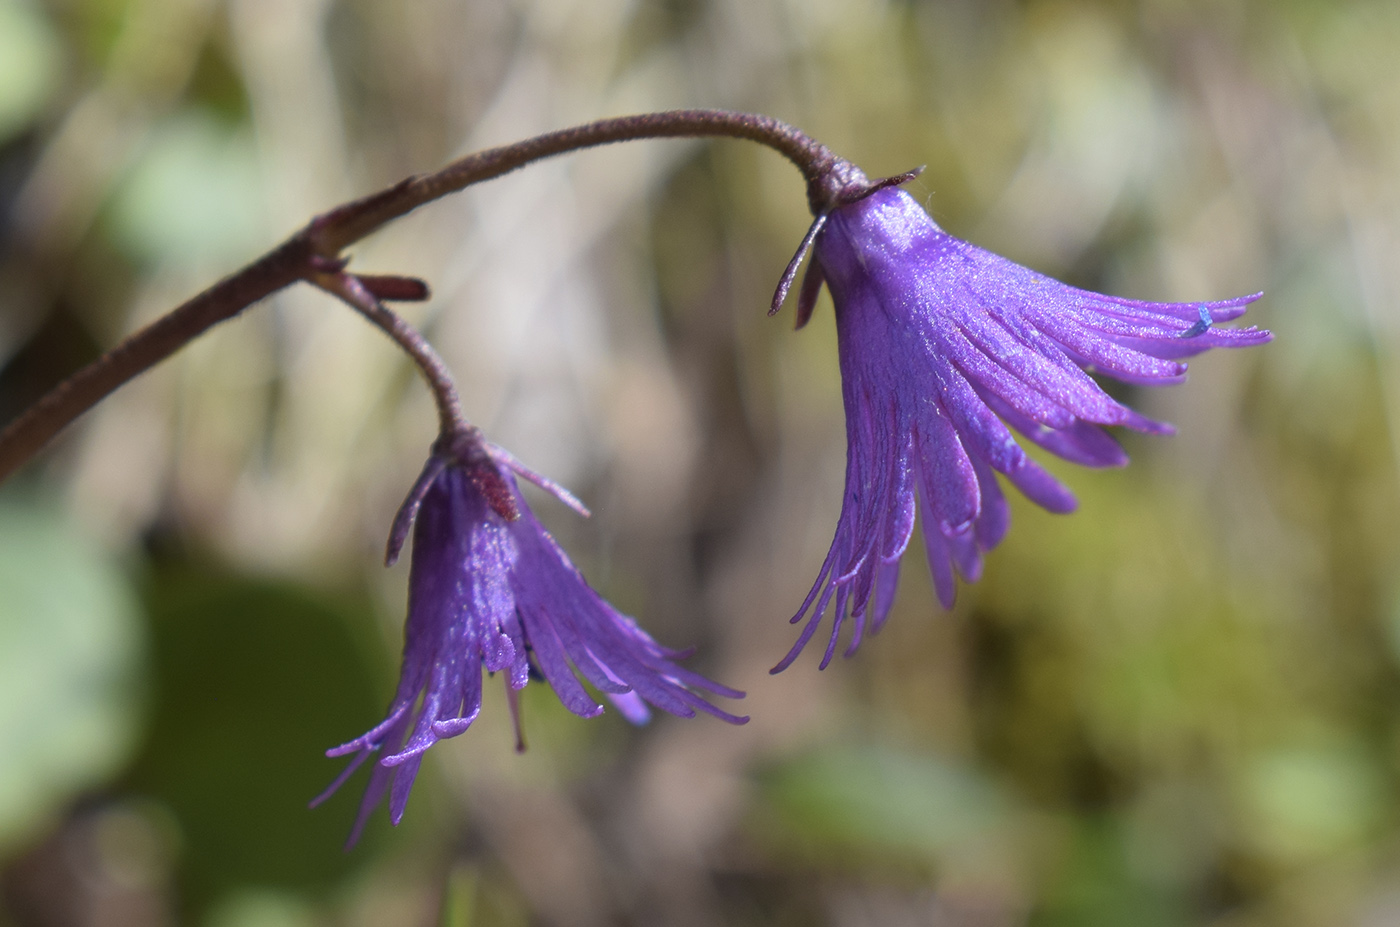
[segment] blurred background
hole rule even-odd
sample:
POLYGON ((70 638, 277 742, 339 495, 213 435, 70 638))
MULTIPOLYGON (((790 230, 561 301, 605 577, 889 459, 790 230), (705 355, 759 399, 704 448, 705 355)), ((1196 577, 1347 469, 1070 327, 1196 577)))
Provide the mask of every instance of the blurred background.
POLYGON ((948 231, 1074 284, 1134 298, 1191 301, 1266 291, 1247 319, 1277 332, 1270 347, 1197 359, 1186 387, 1116 393, 1181 430, 1171 440, 1122 435, 1134 464, 1112 473, 1054 467, 1081 496, 1077 515, 1051 517, 1016 498, 1012 533, 950 615, 937 607, 917 548, 886 631, 823 673, 811 651, 780 677, 766 674, 795 636, 787 623, 822 562, 839 509, 845 445, 830 302, 799 335, 763 310, 809 219, 798 174, 775 153, 741 142, 643 142, 553 160, 424 208, 352 249, 357 269, 423 276, 435 298, 403 312, 426 330, 459 376, 469 416, 525 462, 574 489, 596 513, 588 522, 537 496, 536 508, 595 586, 666 645, 697 647, 691 666, 748 692, 749 726, 665 717, 633 730, 614 713, 580 722, 537 684, 525 692, 529 752, 517 757, 499 690, 468 734, 434 748, 399 829, 378 816, 361 846, 342 853, 364 775, 314 812, 305 805, 341 768, 321 753, 378 722, 396 679, 407 569, 380 565, 387 525, 434 438, 434 409, 412 369, 374 330, 324 296, 299 287, 250 310, 112 396, 0 491, 0 925, 339 925, 1386 925, 1400 923, 1400 7, 1391 0, 1158 0, 1086 2, 804 0, 0 0, 0 420, 9 418, 99 351, 284 238, 315 213, 468 151, 602 116, 691 105, 759 110, 796 123, 875 175, 929 166, 911 189, 948 231))

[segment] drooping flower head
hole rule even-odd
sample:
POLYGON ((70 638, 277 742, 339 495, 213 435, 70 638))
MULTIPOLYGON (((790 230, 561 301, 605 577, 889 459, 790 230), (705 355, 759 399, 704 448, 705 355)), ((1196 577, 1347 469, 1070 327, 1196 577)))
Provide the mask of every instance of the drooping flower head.
POLYGON ((1008 427, 1061 458, 1090 467, 1122 466, 1128 457, 1102 426, 1121 426, 1147 433, 1170 434, 1172 427, 1146 418, 1112 399, 1085 371, 1099 373, 1130 384, 1163 385, 1183 382, 1187 366, 1180 360, 1214 347, 1254 346, 1272 339, 1269 331, 1213 327, 1241 315, 1258 294, 1212 303, 1152 303, 1105 296, 1068 286, 944 233, 907 192, 886 188, 832 210, 819 230, 798 305, 798 325, 806 322, 823 281, 830 287, 835 307, 848 443, 844 499, 833 542, 814 585, 792 622, 808 619, 796 643, 773 672, 786 668, 813 636, 829 606, 834 620, 821 667, 831 662, 844 622, 853 624, 847 655, 856 652, 866 631, 878 631, 889 613, 898 579, 899 561, 914 531, 916 496, 920 501, 922 532, 937 596, 945 608, 953 606, 956 573, 971 582, 980 578, 983 554, 1000 542, 1009 525, 1009 511, 995 475, 999 473, 1032 501, 1053 512, 1070 512, 1076 504, 1072 493, 1025 454, 1008 427))
POLYGON ((371 813, 388 793, 391 821, 399 823, 424 752, 439 740, 464 733, 481 711, 483 672, 503 675, 521 750, 517 695, 533 675, 547 681, 564 705, 579 717, 595 717, 604 710, 578 677, 603 694, 631 722, 641 724, 649 718, 648 704, 679 716, 692 717, 700 710, 736 724, 748 721, 712 705, 706 696, 742 698, 744 693, 717 684, 677 664, 686 654, 664 648, 594 591, 530 510, 514 481, 517 474, 547 490, 583 514, 588 513, 567 491, 524 467, 504 450, 487 444, 475 428, 439 443, 393 523, 386 560, 394 563, 412 525, 414 534, 403 662, 398 688, 384 720, 360 737, 326 752, 328 756, 356 755, 350 765, 313 804, 328 798, 366 759, 378 754, 350 841, 355 843, 371 813))

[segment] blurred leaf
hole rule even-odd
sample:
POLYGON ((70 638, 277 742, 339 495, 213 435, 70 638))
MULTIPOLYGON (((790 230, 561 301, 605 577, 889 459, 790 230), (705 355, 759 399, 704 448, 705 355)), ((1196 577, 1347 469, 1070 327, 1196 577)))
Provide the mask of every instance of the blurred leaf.
POLYGON ((1130 867, 1124 831, 1118 818, 1108 815, 1087 815, 1074 820, 1069 852, 1049 885, 1043 907, 1031 921, 1037 927, 1114 927, 1131 924, 1135 927, 1168 927, 1189 923, 1189 909, 1181 896, 1172 891, 1144 882, 1130 867))
POLYGON ((25 0, 0 0, 0 144, 22 130, 37 114, 56 87, 59 73, 60 49, 58 41, 47 21, 25 0))
POLYGON ((223 899, 212 908, 204 921, 205 927, 313 927, 318 923, 314 907, 304 899, 287 893, 261 890, 248 890, 235 893, 223 899))
POLYGON ((840 745, 796 757, 766 771, 759 777, 763 800, 774 813, 776 825, 789 833, 785 835, 820 853, 832 846, 853 851, 872 850, 914 857, 918 862, 934 862, 943 854, 988 837, 1007 822, 1010 807, 1005 795, 977 773, 932 754, 903 753, 883 746, 852 746, 840 745))
POLYGON ((81 791, 102 781, 124 760, 132 746, 138 719, 137 676, 142 657, 142 633, 133 596, 120 572, 52 512, 7 501, 0 505, 0 848, 15 841, 81 791))
POLYGON ((327 760, 324 750, 357 735, 379 720, 382 694, 356 637, 372 626, 363 605, 326 599, 298 586, 209 573, 187 568, 166 568, 156 574, 148 592, 153 627, 157 705, 147 743, 127 783, 130 789, 166 803, 180 824, 184 849, 180 870, 184 907, 194 913, 235 891, 253 887, 295 891, 325 889, 365 856, 365 846, 348 855, 341 850, 359 801, 360 776, 327 805, 311 812, 306 805, 342 769, 342 761, 327 760))
POLYGON ((159 261, 226 263, 252 257, 264 242, 263 189, 256 149, 251 134, 202 110, 188 109, 171 117, 153 131, 146 150, 117 191, 112 208, 113 232, 119 245, 140 260, 159 261))
POLYGON ((1254 817, 1254 836, 1266 852, 1291 858, 1320 856, 1354 844, 1376 828, 1386 805, 1383 775, 1361 750, 1338 747, 1319 748, 1294 748, 1275 751, 1256 761, 1247 780, 1247 807, 1254 817))

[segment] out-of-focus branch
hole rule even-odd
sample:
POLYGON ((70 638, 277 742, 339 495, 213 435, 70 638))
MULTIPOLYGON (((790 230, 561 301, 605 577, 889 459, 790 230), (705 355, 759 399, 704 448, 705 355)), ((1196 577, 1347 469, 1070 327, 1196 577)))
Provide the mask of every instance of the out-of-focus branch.
POLYGON ((411 177, 375 194, 344 204, 316 218, 281 245, 134 334, 54 388, 0 431, 0 480, 6 479, 67 425, 121 385, 160 362, 219 322, 234 317, 253 303, 297 281, 323 277, 329 262, 339 262, 341 250, 422 204, 545 158, 583 148, 637 139, 671 137, 731 137, 759 142, 783 154, 802 171, 814 211, 832 199, 859 172, 818 142, 786 123, 762 115, 713 110, 681 110, 601 120, 465 156, 432 174, 411 177))

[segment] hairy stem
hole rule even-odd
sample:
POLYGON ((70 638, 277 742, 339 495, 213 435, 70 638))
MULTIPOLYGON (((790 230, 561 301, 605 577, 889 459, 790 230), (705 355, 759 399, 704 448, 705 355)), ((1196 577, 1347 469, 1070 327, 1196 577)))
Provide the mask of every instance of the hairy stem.
POLYGON ((340 206, 316 218, 280 246, 162 317, 59 384, 0 431, 0 480, 6 479, 67 425, 121 385, 166 358, 217 323, 237 315, 249 305, 299 280, 316 280, 344 248, 425 203, 544 158, 584 148, 636 139, 674 137, 731 137, 759 142, 786 156, 802 171, 814 211, 827 206, 858 171, 818 142, 786 123, 761 115, 712 110, 681 110, 600 120, 466 156, 431 174, 414 176, 377 193, 340 206))
POLYGON ((472 185, 510 172, 529 163, 571 151, 637 139, 675 137, 733 137, 762 143, 789 158, 801 171, 809 186, 809 197, 823 195, 811 191, 844 162, 823 145, 788 124, 766 116, 717 110, 678 110, 602 120, 549 133, 520 142, 463 156, 435 173, 409 178, 390 188, 333 210, 311 225, 316 241, 334 253, 389 221, 425 203, 472 185))
POLYGON ((313 280, 317 286, 338 297, 383 331, 412 358, 430 387, 437 405, 441 434, 452 434, 469 430, 470 426, 462 411, 460 397, 446 364, 422 335, 403 319, 387 307, 353 274, 338 272, 323 274, 313 280))
POLYGON ((128 338, 54 387, 0 431, 0 480, 5 479, 37 453, 57 433, 120 386, 166 358, 217 323, 234 316, 253 303, 302 278, 312 248, 304 237, 295 237, 238 272, 231 275, 128 338))

